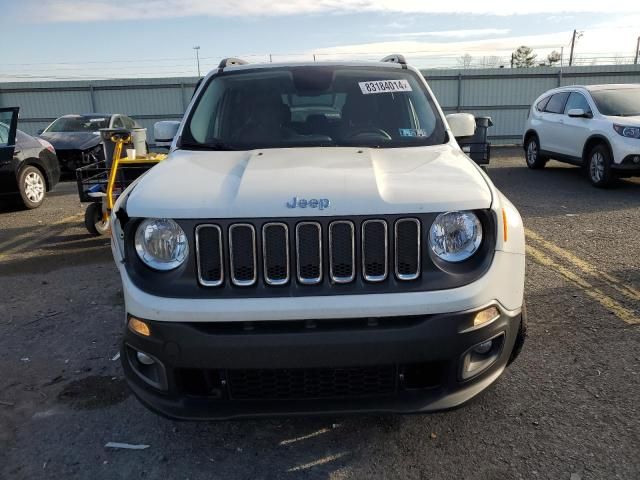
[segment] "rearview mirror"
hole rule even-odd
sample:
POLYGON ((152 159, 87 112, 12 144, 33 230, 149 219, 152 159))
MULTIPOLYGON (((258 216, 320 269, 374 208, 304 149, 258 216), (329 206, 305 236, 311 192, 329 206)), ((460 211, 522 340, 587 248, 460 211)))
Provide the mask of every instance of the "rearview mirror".
POLYGON ((446 119, 455 138, 471 137, 475 134, 476 124, 474 115, 466 113, 456 113, 452 114, 446 115, 446 119))
POLYGON ((585 112, 585 110, 580 108, 576 108, 574 109, 570 109, 567 113, 569 117, 578 118, 592 118, 593 116, 591 112, 585 112))
POLYGON ((172 143, 177 133, 180 126, 181 122, 177 121, 161 121, 154 124, 154 137, 156 144, 162 143, 164 144, 168 143, 172 143))

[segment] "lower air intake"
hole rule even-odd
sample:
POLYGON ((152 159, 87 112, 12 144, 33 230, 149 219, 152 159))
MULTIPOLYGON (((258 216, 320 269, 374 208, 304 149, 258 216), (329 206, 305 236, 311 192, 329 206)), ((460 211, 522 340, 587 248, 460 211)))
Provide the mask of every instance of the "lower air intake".
POLYGON ((395 366, 375 366, 369 367, 294 369, 249 369, 231 370, 227 372, 231 398, 239 400, 312 399, 362 397, 388 395, 395 393, 396 387, 397 370, 395 366))

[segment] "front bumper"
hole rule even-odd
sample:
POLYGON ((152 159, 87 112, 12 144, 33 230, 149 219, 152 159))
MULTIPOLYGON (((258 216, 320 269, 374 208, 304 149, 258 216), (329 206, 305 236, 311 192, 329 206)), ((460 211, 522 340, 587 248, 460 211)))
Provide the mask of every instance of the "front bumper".
POLYGON ((640 175, 640 152, 636 153, 630 154, 623 158, 622 162, 618 163, 613 163, 611 167, 616 173, 617 175, 622 177, 640 175))
POLYGON ((619 137, 611 144, 614 160, 611 165, 611 168, 619 175, 635 175, 640 174, 640 163, 636 163, 634 160, 640 156, 640 140, 633 138, 619 137))
POLYGON ((182 419, 218 419, 314 413, 389 412, 401 413, 430 412, 459 406, 481 392, 501 375, 522 335, 525 318, 523 310, 509 311, 496 304, 501 314, 496 319, 478 328, 472 328, 475 311, 417 316, 310 321, 185 323, 148 321, 152 336, 144 337, 126 329, 122 345, 121 358, 126 378, 135 395, 149 408, 168 417, 182 419), (482 372, 467 380, 463 379, 463 358, 470 348, 494 338, 492 361, 482 372), (151 369, 139 362, 136 352, 143 352, 156 362, 151 369))

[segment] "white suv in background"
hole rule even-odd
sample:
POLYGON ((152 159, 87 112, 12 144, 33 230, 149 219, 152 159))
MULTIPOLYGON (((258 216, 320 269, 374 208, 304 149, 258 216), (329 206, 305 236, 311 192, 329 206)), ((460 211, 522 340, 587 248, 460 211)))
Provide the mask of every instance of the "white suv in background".
POLYGON ((640 175, 640 84, 618 85, 569 86, 551 90, 536 99, 529 113, 523 140, 527 165, 533 169, 542 169, 550 158, 584 167, 586 173, 593 184, 598 187, 608 187, 616 178, 640 175))

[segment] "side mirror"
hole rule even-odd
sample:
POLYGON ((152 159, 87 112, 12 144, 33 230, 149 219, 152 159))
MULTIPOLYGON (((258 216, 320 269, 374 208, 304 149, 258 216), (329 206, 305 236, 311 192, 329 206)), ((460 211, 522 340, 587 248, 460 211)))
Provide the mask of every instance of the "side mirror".
POLYGON ((37 135, 41 135, 44 131, 44 129, 38 129, 36 133, 37 135))
POLYGON ((576 118, 592 118, 593 116, 594 115, 590 112, 584 112, 586 111, 580 108, 576 108, 574 109, 570 109, 567 113, 569 117, 576 118))
POLYGON ((455 138, 472 137, 475 133, 476 127, 476 123, 474 115, 466 113, 457 113, 446 115, 446 119, 455 138))
POLYGON ((177 121, 162 121, 154 123, 154 137, 156 144, 161 143, 171 143, 177 134, 178 130, 180 126, 181 122, 177 121))

